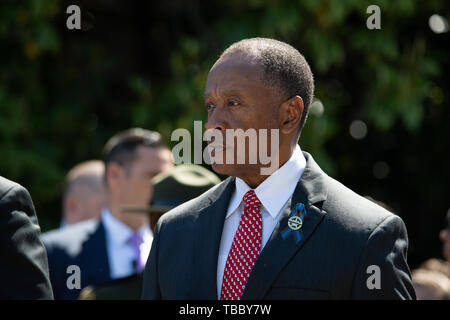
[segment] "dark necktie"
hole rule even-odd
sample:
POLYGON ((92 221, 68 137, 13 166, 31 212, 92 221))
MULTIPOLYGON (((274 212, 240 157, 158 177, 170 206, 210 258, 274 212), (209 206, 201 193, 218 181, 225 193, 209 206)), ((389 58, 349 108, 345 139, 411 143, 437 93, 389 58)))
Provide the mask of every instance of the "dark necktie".
POLYGON ((129 242, 132 246, 134 251, 135 257, 135 261, 134 266, 136 273, 140 273, 145 267, 145 263, 142 258, 141 254, 141 250, 140 248, 143 242, 143 240, 141 236, 140 236, 138 232, 134 232, 129 239, 129 242))

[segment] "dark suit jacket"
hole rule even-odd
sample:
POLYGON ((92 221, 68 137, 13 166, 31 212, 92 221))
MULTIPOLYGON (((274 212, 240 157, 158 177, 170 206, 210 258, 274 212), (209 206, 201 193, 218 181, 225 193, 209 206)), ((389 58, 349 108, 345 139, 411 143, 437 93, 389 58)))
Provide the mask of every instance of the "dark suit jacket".
POLYGON ((0 299, 53 299, 53 295, 49 277, 47 257, 45 249, 40 239, 40 229, 31 197, 26 189, 19 185, 0 176, 0 299))
POLYGON ((95 286, 89 286, 85 288, 81 291, 79 299, 82 300, 139 300, 141 295, 142 289, 142 274, 135 274, 122 278, 113 280, 109 282, 95 286))
POLYGON ((50 231, 42 235, 43 241, 48 253, 50 275, 50 279, 54 290, 55 299, 77 299, 82 289, 87 286, 92 285, 98 285, 110 281, 110 271, 108 258, 107 254, 105 230, 104 226, 100 219, 94 219, 82 222, 60 229, 50 231), (80 289, 75 288, 71 289, 67 286, 67 280, 76 273, 68 271, 68 267, 72 265, 80 267, 80 289))
MULTIPOLYGON (((283 213, 269 240, 254 265, 241 299, 415 299, 415 294, 406 260, 408 243, 406 228, 402 220, 381 207, 358 195, 324 173, 308 153, 304 153, 307 161, 305 170, 298 183, 287 209, 283 213), (297 241, 294 231, 284 239, 281 234, 286 230, 291 206, 302 202, 307 209, 301 230, 301 241, 297 241), (380 267, 380 289, 369 289, 368 283, 373 284, 371 265, 380 267)), ((216 282, 218 254, 224 221, 230 198, 235 187, 234 178, 229 178, 197 198, 170 211, 159 219, 144 276, 143 299, 218 299, 216 282)))

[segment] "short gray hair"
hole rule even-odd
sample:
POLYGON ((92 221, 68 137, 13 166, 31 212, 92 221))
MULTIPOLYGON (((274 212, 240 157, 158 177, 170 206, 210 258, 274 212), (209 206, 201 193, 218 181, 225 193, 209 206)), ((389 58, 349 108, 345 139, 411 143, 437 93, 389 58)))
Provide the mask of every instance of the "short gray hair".
POLYGON ((242 54, 250 59, 250 61, 255 61, 259 63, 263 66, 263 81, 280 89, 286 100, 298 95, 302 98, 304 107, 300 124, 300 130, 302 129, 307 117, 310 104, 311 105, 314 93, 314 86, 313 75, 307 62, 297 49, 286 43, 277 40, 266 38, 253 38, 242 40, 231 45, 223 52, 219 60, 228 55, 234 53, 238 53, 242 54))

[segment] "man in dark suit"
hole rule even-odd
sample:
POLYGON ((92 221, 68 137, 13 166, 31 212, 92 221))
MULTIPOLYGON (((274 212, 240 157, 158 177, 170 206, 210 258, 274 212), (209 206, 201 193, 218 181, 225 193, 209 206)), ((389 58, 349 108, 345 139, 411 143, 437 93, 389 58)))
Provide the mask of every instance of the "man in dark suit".
POLYGON ((45 249, 40 239, 40 229, 31 198, 27 190, 18 184, 1 177, 0 178, 0 291, 0 300, 5 299, 53 299, 53 294, 49 278, 48 263, 45 249))
MULTIPOLYGON (((153 194, 151 203, 149 208, 140 208, 142 214, 150 215, 150 225, 153 232, 157 222, 162 215, 171 209, 200 195, 215 185, 220 183, 220 179, 212 172, 200 166, 191 164, 186 164, 177 166, 167 172, 163 172, 159 174, 152 179, 153 189, 153 194)), ((142 290, 142 274, 137 274, 128 277, 115 280, 96 286, 90 286, 86 287, 81 291, 79 299, 82 300, 139 300, 142 290)))
POLYGON ((150 255, 144 275, 143 299, 414 299, 415 295, 406 259, 408 243, 405 225, 399 217, 353 192, 321 170, 310 154, 302 151, 297 143, 312 100, 314 86, 312 73, 304 57, 293 46, 271 39, 254 38, 241 41, 230 46, 221 56, 209 72, 205 92, 205 105, 209 115, 206 128, 227 135, 230 129, 252 130, 269 129, 279 135, 279 139, 270 141, 270 145, 261 145, 260 132, 258 145, 270 149, 279 144, 275 151, 270 154, 272 161, 278 158, 279 168, 275 167, 269 176, 262 172, 264 161, 250 162, 250 142, 245 148, 245 163, 237 163, 236 143, 230 145, 231 139, 216 139, 210 144, 213 170, 231 177, 202 195, 176 208, 161 217, 157 225, 150 255), (232 154, 230 162, 225 155, 232 154))
POLYGON ((88 286, 95 286, 137 274, 141 272, 149 253, 153 237, 148 216, 143 214, 130 212, 130 208, 137 208, 148 207, 152 194, 152 188, 151 179, 159 173, 167 171, 173 167, 173 157, 159 133, 137 128, 133 128, 117 134, 106 143, 104 151, 105 177, 107 196, 107 206, 102 209, 100 218, 81 222, 53 231, 48 232, 42 236, 48 254, 50 277, 56 299, 77 299, 82 289, 88 286))

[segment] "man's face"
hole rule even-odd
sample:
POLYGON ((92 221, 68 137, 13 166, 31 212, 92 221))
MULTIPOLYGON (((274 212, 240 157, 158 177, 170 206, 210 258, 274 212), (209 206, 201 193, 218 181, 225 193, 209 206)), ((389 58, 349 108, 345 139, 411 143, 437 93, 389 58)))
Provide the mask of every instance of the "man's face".
MULTIPOLYGON (((223 133, 222 145, 213 142, 214 147, 212 153, 215 157, 223 155, 223 164, 212 163, 212 167, 217 173, 241 177, 250 173, 258 173, 260 165, 248 165, 249 150, 248 140, 245 147, 246 153, 246 164, 236 164, 237 144, 235 138, 234 150, 235 160, 233 164, 225 164, 225 153, 227 146, 225 135, 225 130, 230 129, 257 129, 267 129, 278 128, 278 118, 277 107, 280 103, 279 95, 275 93, 274 89, 261 81, 262 68, 259 64, 251 63, 238 54, 232 54, 227 56, 213 67, 208 76, 205 91, 205 106, 208 112, 208 121, 205 129, 218 129, 223 133)), ((270 153, 270 138, 268 148, 270 153)))
POLYGON ((99 217, 102 209, 106 204, 106 194, 103 186, 100 181, 98 185, 93 186, 91 185, 80 185, 76 187, 76 189, 66 196, 64 200, 64 221, 67 225, 99 217))
POLYGON ((106 200, 105 193, 103 189, 99 190, 91 191, 89 195, 87 194, 79 199, 79 210, 76 215, 74 215, 71 217, 65 217, 69 221, 65 221, 69 224, 87 220, 90 219, 96 218, 100 216, 101 210, 106 204, 106 200))
POLYGON ((138 207, 147 207, 149 204, 152 196, 153 190, 151 182, 152 178, 159 173, 169 171, 173 166, 173 161, 172 154, 168 148, 152 148, 141 146, 136 151, 136 159, 129 165, 128 169, 124 169, 124 174, 120 184, 120 190, 119 194, 121 206, 138 207))
POLYGON ((88 197, 86 197, 86 201, 84 203, 83 202, 85 215, 80 217, 80 221, 99 217, 102 209, 106 204, 106 197, 105 192, 102 187, 102 189, 97 191, 93 193, 88 197))

